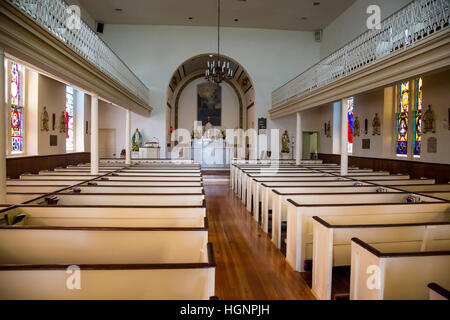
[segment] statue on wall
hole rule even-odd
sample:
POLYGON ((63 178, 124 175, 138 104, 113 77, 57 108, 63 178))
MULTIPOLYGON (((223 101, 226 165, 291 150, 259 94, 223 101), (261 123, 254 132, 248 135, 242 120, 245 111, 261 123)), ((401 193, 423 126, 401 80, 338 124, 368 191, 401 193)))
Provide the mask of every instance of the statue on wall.
POLYGON ((358 117, 356 116, 354 120, 353 128, 353 132, 354 136, 360 136, 360 123, 358 117))
POLYGON ((59 132, 61 133, 65 133, 66 131, 66 116, 65 111, 62 111, 62 116, 61 114, 60 121, 59 132))
POLYGON ((49 121, 49 117, 48 113, 46 109, 46 106, 44 106, 43 111, 41 117, 41 122, 42 124, 41 131, 49 131, 48 123, 49 121))
POLYGON ((142 147, 143 141, 142 135, 139 131, 137 127, 136 129, 136 132, 133 134, 132 139, 132 151, 139 151, 139 148, 142 147))
POLYGON ((325 132, 324 132, 326 137, 331 137, 331 124, 329 120, 326 124, 325 122, 325 132))
POLYGON ((423 132, 424 134, 430 132, 435 133, 435 120, 433 111, 431 109, 431 105, 428 105, 428 110, 424 113, 422 121, 422 126, 423 132))
POLYGON ((290 141, 287 131, 288 130, 285 130, 282 136, 281 140, 282 144, 282 148, 281 152, 284 153, 289 153, 290 151, 289 145, 290 141))
POLYGON ((378 113, 376 113, 374 118, 372 122, 373 130, 372 136, 373 135, 380 135, 381 127, 381 123, 380 119, 378 115, 378 113))

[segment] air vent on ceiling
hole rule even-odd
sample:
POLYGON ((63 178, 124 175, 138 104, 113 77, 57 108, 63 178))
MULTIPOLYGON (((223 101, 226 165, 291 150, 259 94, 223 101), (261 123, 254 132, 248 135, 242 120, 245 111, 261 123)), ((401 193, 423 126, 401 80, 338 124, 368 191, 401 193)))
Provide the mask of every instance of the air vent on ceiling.
POLYGON ((322 30, 318 30, 314 32, 314 35, 315 41, 320 42, 321 42, 322 38, 322 30))

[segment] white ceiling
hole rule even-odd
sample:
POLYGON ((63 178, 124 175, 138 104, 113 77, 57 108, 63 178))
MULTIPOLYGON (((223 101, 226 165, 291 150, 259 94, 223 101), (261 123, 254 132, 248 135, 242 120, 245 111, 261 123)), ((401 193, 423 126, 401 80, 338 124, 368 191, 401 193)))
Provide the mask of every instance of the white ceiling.
MULTIPOLYGON (((228 27, 240 27, 310 31, 322 29, 330 23, 351 5, 356 0, 227 0, 221 0, 221 25, 228 27), (313 2, 320 2, 319 6, 314 6, 313 2), (307 17, 306 21, 301 17, 307 17)), ((137 24, 160 25, 209 26, 217 26, 217 0, 79 0, 80 3, 95 20, 108 24, 137 24), (119 12, 114 9, 121 8, 123 11, 119 12), (187 19, 192 16, 192 20, 187 19)))

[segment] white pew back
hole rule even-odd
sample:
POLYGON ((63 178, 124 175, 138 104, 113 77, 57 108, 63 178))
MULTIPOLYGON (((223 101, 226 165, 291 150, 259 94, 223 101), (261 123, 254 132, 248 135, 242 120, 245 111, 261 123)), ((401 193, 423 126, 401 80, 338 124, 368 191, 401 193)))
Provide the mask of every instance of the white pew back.
POLYGON ((431 282, 441 283, 446 287, 450 287, 450 250, 440 251, 403 251, 401 247, 391 248, 385 250, 374 245, 370 245, 357 238, 352 238, 350 297, 351 300, 376 300, 399 299, 407 300, 412 299, 420 299, 424 300, 428 299, 429 295, 427 284, 431 282), (371 270, 371 274, 375 272, 374 278, 370 273, 368 275, 367 270, 371 270), (372 284, 371 279, 377 280, 372 284))
POLYGON ((362 238, 367 243, 385 247, 400 246, 404 249, 414 250, 418 248, 435 250, 450 247, 450 213, 441 213, 430 218, 427 214, 405 220, 402 215, 362 216, 357 219, 346 217, 333 217, 336 219, 323 219, 319 217, 313 217, 313 228, 314 232, 313 239, 313 268, 312 291, 321 299, 331 299, 333 266, 347 266, 351 264, 351 238, 355 237, 362 238), (335 220, 331 224, 330 220, 335 220))
POLYGON ((40 226, 92 227, 187 227, 192 228, 205 226, 206 209, 204 205, 200 206, 160 207, 151 206, 145 207, 136 207, 132 208, 120 206, 104 206, 100 207, 94 206, 89 207, 85 206, 79 206, 25 205, 5 211, 3 214, 7 214, 10 221, 19 214, 26 214, 23 224, 27 225, 40 226))
POLYGON ((298 271, 304 271, 304 261, 312 258, 313 229, 312 220, 313 216, 325 217, 344 216, 351 217, 357 219, 358 216, 377 215, 402 215, 402 219, 414 219, 414 217, 421 216, 425 213, 430 218, 437 214, 446 213, 450 212, 450 203, 431 199, 427 202, 421 203, 400 203, 405 195, 400 193, 384 194, 379 194, 363 195, 357 194, 353 194, 354 202, 342 198, 334 200, 336 204, 329 203, 333 200, 325 199, 323 204, 310 205, 297 203, 288 198, 287 241, 286 259, 291 267, 298 271), (396 196, 398 201, 389 203, 382 201, 390 199, 394 201, 396 196))

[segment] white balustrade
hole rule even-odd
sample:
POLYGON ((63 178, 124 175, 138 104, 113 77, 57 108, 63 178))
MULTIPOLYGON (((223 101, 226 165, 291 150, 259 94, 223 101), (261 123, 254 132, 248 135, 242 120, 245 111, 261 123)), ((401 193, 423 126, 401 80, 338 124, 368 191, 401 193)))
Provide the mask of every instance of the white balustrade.
POLYGON ((416 0, 381 22, 380 29, 369 30, 302 73, 279 88, 272 92, 272 108, 276 107, 295 97, 299 96, 343 78, 370 64, 374 64, 381 59, 400 50, 407 50, 427 37, 448 27, 449 23, 449 0, 416 0))
POLYGON ((89 26, 80 19, 78 23, 74 23, 70 24, 73 13, 65 2, 61 0, 6 0, 25 13, 38 24, 48 31, 74 51, 103 72, 118 82, 132 93, 147 103, 149 103, 149 90, 127 66, 107 45, 89 26))

